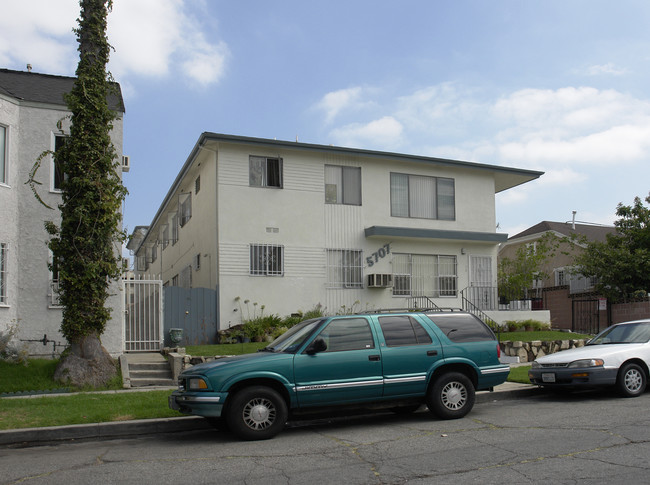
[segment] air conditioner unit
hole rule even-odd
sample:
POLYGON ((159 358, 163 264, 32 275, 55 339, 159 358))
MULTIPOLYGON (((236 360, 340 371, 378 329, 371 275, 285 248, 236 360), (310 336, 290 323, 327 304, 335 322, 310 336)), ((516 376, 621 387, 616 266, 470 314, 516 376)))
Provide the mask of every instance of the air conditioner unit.
POLYGON ((368 274, 368 288, 387 288, 392 286, 392 274, 368 274))
POLYGON ((130 160, 129 156, 123 156, 122 159, 122 172, 129 172, 130 168, 130 160))

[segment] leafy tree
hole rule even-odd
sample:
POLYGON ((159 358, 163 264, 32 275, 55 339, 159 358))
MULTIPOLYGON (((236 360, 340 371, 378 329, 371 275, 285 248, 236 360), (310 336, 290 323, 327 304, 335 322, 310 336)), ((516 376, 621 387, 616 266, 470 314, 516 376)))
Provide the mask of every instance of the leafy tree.
POLYGON ((526 292, 534 286, 534 280, 544 279, 549 276, 542 270, 546 261, 555 254, 562 240, 551 233, 546 233, 532 244, 528 245, 521 245, 517 250, 514 258, 502 257, 498 267, 498 279, 499 295, 511 299, 521 299, 526 297, 526 292))
POLYGON ((106 69, 110 48, 106 36, 107 16, 112 6, 112 0, 81 0, 79 26, 75 31, 78 40, 80 56, 73 89, 65 98, 71 114, 71 130, 67 141, 54 155, 65 176, 62 186, 61 221, 60 228, 50 221, 45 228, 52 237, 49 243, 59 276, 59 300, 64 308, 61 331, 70 344, 70 352, 62 359, 55 376, 58 380, 67 381, 74 385, 103 385, 116 374, 115 364, 101 344, 100 338, 110 317, 110 309, 105 306, 112 281, 120 276, 120 260, 118 248, 125 235, 120 231, 121 215, 120 210, 126 191, 116 171, 117 157, 109 135, 117 115, 109 108, 108 97, 117 90, 106 69))
MULTIPOLYGON (((635 197, 633 205, 628 206, 618 203, 616 214, 619 218, 615 223, 618 232, 608 235, 605 242, 592 242, 588 243, 585 251, 576 258, 577 269, 582 275, 596 279, 596 291, 614 302, 633 300, 641 295, 645 297, 650 289, 650 208, 646 207, 640 197, 635 197)), ((650 204, 650 195, 645 198, 645 202, 650 204)))

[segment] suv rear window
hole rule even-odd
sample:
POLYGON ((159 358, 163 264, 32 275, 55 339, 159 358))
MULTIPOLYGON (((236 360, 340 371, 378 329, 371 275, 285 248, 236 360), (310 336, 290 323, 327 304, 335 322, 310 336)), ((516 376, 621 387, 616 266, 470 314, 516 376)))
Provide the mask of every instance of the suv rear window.
POLYGON ((478 341, 495 340, 494 333, 482 321, 472 314, 460 313, 455 314, 430 314, 426 316, 453 342, 465 342, 478 341))

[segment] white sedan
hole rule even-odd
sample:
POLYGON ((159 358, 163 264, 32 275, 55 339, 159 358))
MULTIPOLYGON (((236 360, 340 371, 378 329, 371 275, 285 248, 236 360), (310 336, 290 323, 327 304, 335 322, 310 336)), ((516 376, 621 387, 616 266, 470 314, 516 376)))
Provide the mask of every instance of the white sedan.
POLYGON ((531 382, 540 386, 553 389, 590 388, 606 386, 615 386, 619 393, 626 397, 637 397, 645 391, 650 365, 650 319, 617 324, 607 328, 591 340, 583 347, 562 351, 541 357, 534 361, 528 375, 531 382))

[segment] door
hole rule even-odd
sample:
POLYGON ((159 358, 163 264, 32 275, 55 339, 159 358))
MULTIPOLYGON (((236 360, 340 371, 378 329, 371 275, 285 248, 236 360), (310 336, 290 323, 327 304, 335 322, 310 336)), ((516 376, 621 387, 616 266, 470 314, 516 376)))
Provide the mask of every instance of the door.
POLYGON ((323 338, 328 349, 310 356, 304 352, 294 357, 294 371, 297 395, 300 406, 316 406, 367 401, 382 397, 383 392, 382 363, 379 349, 367 319, 362 317, 334 318, 314 339, 323 338))
POLYGON ((492 258, 489 256, 484 256, 470 255, 470 286, 468 298, 473 305, 479 309, 484 310, 496 310, 497 308, 495 292, 492 289, 492 258))
POLYGON ((428 332, 421 323, 411 316, 401 315, 392 315, 378 318, 383 338, 381 343, 384 380, 384 397, 391 398, 398 398, 425 395, 428 373, 435 362, 443 357, 440 343, 432 332, 428 332))
POLYGON ((163 309, 162 280, 123 280, 123 294, 125 299, 123 324, 124 334, 124 350, 128 352, 136 351, 149 352, 160 351, 163 339, 163 309))

